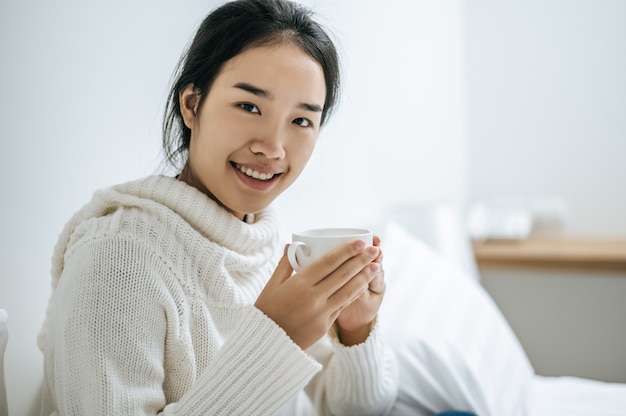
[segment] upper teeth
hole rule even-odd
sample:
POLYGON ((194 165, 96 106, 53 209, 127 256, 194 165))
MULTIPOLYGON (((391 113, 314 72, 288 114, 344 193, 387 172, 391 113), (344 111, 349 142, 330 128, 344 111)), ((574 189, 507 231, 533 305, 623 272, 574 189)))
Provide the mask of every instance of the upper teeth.
POLYGON ((240 171, 248 176, 252 177, 259 180, 267 180, 271 179, 274 175, 273 173, 265 173, 259 172, 250 168, 248 168, 241 166, 237 164, 236 166, 240 171))

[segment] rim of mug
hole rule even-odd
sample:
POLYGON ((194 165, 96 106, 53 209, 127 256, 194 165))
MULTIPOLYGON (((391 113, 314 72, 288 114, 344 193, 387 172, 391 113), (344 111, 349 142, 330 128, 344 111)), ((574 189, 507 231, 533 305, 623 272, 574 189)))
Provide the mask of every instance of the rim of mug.
POLYGON ((354 237, 356 238, 367 235, 372 234, 372 231, 368 229, 359 227, 328 227, 326 228, 316 228, 304 230, 298 232, 294 232, 292 236, 305 237, 335 237, 339 238, 350 237, 354 237))

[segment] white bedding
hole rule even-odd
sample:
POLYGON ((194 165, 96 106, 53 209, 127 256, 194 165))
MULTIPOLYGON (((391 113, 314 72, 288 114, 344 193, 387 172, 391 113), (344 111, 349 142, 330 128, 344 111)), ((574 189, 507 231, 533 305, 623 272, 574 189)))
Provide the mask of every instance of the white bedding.
POLYGON ((400 386, 399 399, 394 408, 394 415, 426 416, 452 409, 473 411, 481 416, 626 416, 626 384, 608 383, 573 377, 545 377, 537 376, 516 336, 491 298, 482 286, 450 261, 437 253, 398 224, 389 223, 383 235, 383 245, 387 292, 379 316, 380 322, 391 347, 395 349, 400 369, 400 386))
POLYGON ((626 416, 626 384, 608 383, 573 377, 549 377, 535 376, 530 401, 530 416, 626 416))

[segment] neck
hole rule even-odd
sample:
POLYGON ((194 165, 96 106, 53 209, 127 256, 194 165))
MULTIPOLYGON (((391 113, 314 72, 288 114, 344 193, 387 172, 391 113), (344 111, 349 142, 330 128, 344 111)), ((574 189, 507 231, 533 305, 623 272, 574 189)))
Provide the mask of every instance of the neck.
POLYGON ((234 212, 223 204, 220 200, 215 197, 195 176, 188 161, 183 168, 179 175, 176 176, 177 179, 197 189, 219 204, 221 206, 229 212, 244 222, 248 223, 248 220, 253 220, 252 216, 248 214, 242 214, 234 212))

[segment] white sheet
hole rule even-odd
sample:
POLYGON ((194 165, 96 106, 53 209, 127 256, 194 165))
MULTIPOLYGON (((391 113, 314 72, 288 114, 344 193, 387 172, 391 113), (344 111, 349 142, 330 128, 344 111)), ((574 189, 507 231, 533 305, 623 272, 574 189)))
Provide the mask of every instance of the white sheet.
POLYGON ((533 388, 530 416, 626 416, 626 384, 608 383, 573 377, 549 377, 535 376, 533 383, 533 388))

